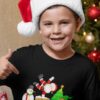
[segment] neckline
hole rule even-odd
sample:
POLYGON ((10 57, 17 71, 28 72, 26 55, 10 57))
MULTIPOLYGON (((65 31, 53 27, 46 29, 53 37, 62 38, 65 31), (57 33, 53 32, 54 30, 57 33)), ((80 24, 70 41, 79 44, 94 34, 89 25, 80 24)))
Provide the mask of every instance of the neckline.
POLYGON ((56 59, 48 55, 43 49, 42 45, 40 45, 40 48, 41 52, 43 55, 44 56, 49 60, 52 61, 56 61, 63 62, 71 60, 75 57, 76 53, 75 51, 70 57, 66 57, 65 59, 56 59))

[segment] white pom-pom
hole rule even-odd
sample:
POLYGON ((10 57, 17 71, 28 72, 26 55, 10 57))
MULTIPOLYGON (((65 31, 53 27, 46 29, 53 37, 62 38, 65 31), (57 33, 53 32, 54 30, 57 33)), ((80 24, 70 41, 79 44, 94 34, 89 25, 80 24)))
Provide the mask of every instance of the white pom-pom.
POLYGON ((18 24, 17 29, 19 33, 20 34, 24 36, 31 36, 35 33, 36 29, 35 25, 31 22, 26 22, 26 23, 22 21, 18 24))

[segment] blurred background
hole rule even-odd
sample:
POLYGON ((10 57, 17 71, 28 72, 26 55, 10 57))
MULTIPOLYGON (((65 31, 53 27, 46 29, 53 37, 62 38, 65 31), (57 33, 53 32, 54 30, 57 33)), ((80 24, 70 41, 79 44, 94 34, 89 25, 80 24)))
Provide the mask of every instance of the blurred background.
POLYGON ((19 11, 17 5, 19 0, 0 0, 0 56, 5 55, 3 54, 7 53, 7 52, 10 47, 13 51, 14 50, 17 48, 31 44, 41 43, 39 42, 41 41, 38 34, 38 33, 32 37, 29 37, 27 38, 23 36, 19 35, 16 28, 18 23, 21 21, 21 17, 19 13, 19 11))

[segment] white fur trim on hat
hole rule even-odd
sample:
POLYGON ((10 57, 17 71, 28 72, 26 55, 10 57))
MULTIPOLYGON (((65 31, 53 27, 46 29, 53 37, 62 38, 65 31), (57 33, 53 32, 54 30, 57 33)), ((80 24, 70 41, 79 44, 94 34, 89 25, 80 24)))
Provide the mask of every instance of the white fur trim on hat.
POLYGON ((51 6, 56 5, 63 5, 69 8, 77 14, 81 19, 81 26, 84 24, 85 20, 84 13, 83 12, 81 0, 30 0, 30 4, 32 13, 32 23, 30 24, 29 22, 23 23, 25 24, 22 23, 18 25, 18 32, 21 33, 26 36, 30 36, 35 33, 39 30, 38 23, 40 14, 45 10, 51 6), (27 23, 28 25, 29 26, 26 25, 27 23))
POLYGON ((32 36, 34 31, 35 31, 36 28, 35 27, 33 23, 32 22, 28 22, 26 23, 22 21, 18 24, 17 29, 19 33, 20 34, 26 36, 32 36))

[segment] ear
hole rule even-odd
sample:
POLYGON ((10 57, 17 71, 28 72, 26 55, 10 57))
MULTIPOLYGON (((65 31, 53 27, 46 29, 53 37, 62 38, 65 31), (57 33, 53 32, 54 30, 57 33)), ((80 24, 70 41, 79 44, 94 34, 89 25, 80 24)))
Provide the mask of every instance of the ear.
POLYGON ((43 33, 41 32, 43 31, 39 30, 39 34, 43 33))
POLYGON ((76 25, 77 23, 76 28, 76 32, 80 32, 79 31, 81 27, 81 19, 79 18, 78 17, 77 21, 76 25))

